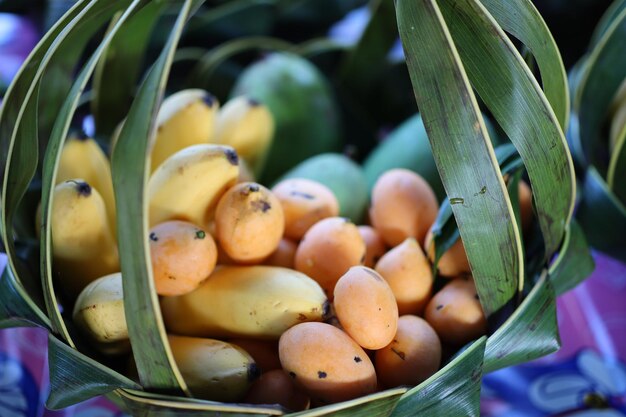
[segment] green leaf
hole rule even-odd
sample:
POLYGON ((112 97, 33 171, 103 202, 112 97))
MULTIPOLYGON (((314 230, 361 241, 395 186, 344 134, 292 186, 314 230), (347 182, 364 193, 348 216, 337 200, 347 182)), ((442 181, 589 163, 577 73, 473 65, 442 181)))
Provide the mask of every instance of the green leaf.
POLYGON ((590 167, 584 180, 582 193, 583 197, 577 210, 576 216, 591 246, 621 261, 626 263, 626 243, 623 232, 626 228, 626 208, 611 192, 599 173, 594 167, 590 167))
POLYGON ((532 53, 539 68, 544 91, 547 99, 551 105, 562 129, 566 128, 570 111, 569 104, 568 80, 558 47, 545 22, 533 4, 531 0, 512 0, 504 2, 500 0, 480 0, 483 5, 502 28, 524 44, 532 53))
POLYGON ((622 128, 616 139, 615 146, 611 155, 607 177, 607 182, 609 187, 620 201, 624 204, 626 204, 626 123, 622 128))
POLYGON ((595 263, 591 254, 587 240, 583 231, 579 224, 573 219, 567 231, 561 250, 557 258, 550 267, 550 281, 557 295, 560 295, 572 289, 580 283, 592 273, 595 268, 595 263))
POLYGON ((480 383, 482 375, 483 357, 485 351, 486 337, 478 340, 430 378, 419 385, 409 390, 401 398, 392 414, 392 417, 408 417, 412 416, 429 417, 458 417, 479 416, 480 383))
MULTIPOLYGON (((42 223, 40 270, 47 312, 51 322, 52 331, 69 343, 71 347, 75 347, 61 315, 54 288, 52 266, 53 262, 52 249, 51 222, 52 215, 51 210, 56 180, 56 173, 63 146, 68 133, 73 116, 81 96, 91 75, 95 69, 97 61, 116 32, 116 28, 120 27, 133 9, 139 4, 141 0, 135 0, 133 4, 119 20, 117 24, 105 37, 87 63, 83 66, 62 106, 57 112, 57 118, 48 142, 43 163, 42 176, 41 216, 42 223)), ((66 28, 68 36, 59 38, 55 43, 70 42, 74 39, 85 36, 84 27, 90 31, 103 26, 120 8, 127 6, 129 0, 112 3, 106 0, 95 0, 77 16, 74 22, 66 28)))
POLYGON ((326 406, 318 407, 314 409, 288 415, 291 417, 316 417, 320 416, 345 417, 363 417, 370 416, 385 417, 390 416, 401 396, 407 392, 407 388, 396 388, 383 391, 336 404, 326 406))
POLYGON ((572 138, 582 150, 585 158, 584 163, 594 165, 603 176, 606 172, 606 165, 604 155, 605 150, 608 146, 607 136, 603 133, 602 128, 612 100, 626 76, 626 53, 624 53, 624 39, 626 39, 626 7, 615 18, 597 45, 591 53, 583 69, 582 77, 579 84, 574 101, 573 109, 577 117, 578 127, 573 133, 579 133, 572 138))
MULTIPOLYGON (((130 106, 140 74, 143 58, 149 44, 150 36, 156 23, 167 3, 163 1, 152 1, 147 3, 122 26, 118 28, 118 34, 108 46, 104 55, 98 62, 93 82, 93 98, 91 102, 91 110, 94 117, 97 135, 109 139, 114 130, 126 115, 130 106)), ((114 19, 111 23, 111 28, 118 23, 114 19)))
POLYGON ((535 79, 520 55, 506 35, 478 0, 445 0, 441 2, 443 14, 449 25, 452 37, 459 47, 459 53, 473 86, 520 154, 525 165, 530 181, 538 219, 545 243, 545 260, 559 249, 567 224, 572 216, 575 191, 574 168, 565 138, 553 111, 535 79))
POLYGON ((17 282, 12 273, 10 268, 5 267, 0 278, 0 328, 40 326, 49 329, 50 327, 50 322, 32 302, 19 282, 17 282))
POLYGON ((276 415, 284 415, 283 409, 277 406, 245 405, 225 403, 170 396, 134 390, 122 389, 111 394, 107 397, 114 402, 123 410, 129 414, 136 417, 143 416, 176 417, 262 417, 276 415))
POLYGON ((624 9, 626 9, 626 0, 614 0, 611 4, 606 10, 599 21, 594 30, 590 43, 590 48, 593 49, 598 44, 613 22, 624 9))
POLYGON ((511 299, 523 282, 523 264, 521 242, 504 182, 501 174, 475 97, 447 25, 436 3, 432 0, 398 0, 396 4, 399 29, 416 98, 428 134, 436 164, 451 204, 466 250, 483 308, 488 316, 497 311, 511 299))
POLYGON ((24 300, 38 318, 37 322, 49 324, 49 320, 33 300, 37 295, 26 294, 24 287, 35 288, 39 287, 38 280, 28 283, 22 283, 30 277, 17 274, 17 258, 13 236, 14 217, 21 201, 36 171, 39 146, 37 142, 36 120, 32 121, 36 109, 31 106, 27 110, 27 104, 35 93, 37 83, 43 72, 46 62, 46 56, 56 38, 73 19, 89 4, 85 0, 78 3, 45 35, 26 60, 5 95, 0 112, 0 164, 3 168, 2 173, 2 197, 0 201, 0 229, 8 261, 7 269, 9 268, 18 288, 22 293, 24 300))
POLYGON ((556 351, 560 346, 556 316, 555 293, 550 281, 545 274, 511 316, 488 338, 485 350, 485 359, 483 372, 488 373, 506 367, 530 361, 556 351))
POLYGON ((178 4, 178 18, 170 30, 167 42, 156 62, 152 65, 133 102, 115 147, 112 159, 112 173, 116 200, 118 241, 123 281, 125 311, 133 352, 142 386, 156 392, 189 393, 172 356, 167 339, 152 275, 148 244, 148 227, 146 189, 150 160, 149 156, 150 138, 155 134, 157 111, 162 100, 175 50, 192 7, 193 0, 187 0, 182 4, 178 4))
POLYGON ((48 356, 51 388, 46 407, 53 410, 61 409, 96 396, 108 393, 119 388, 126 388, 141 389, 135 382, 68 346, 52 335, 48 337, 48 356))

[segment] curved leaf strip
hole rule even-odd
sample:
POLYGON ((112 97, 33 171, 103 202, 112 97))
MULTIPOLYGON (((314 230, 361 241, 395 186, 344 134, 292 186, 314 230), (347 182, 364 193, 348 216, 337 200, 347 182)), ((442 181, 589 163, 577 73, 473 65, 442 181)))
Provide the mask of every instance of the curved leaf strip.
MULTIPOLYGON (((14 288, 21 294, 29 309, 37 318, 36 322, 49 326, 49 321, 41 309, 26 292, 21 281, 29 278, 18 275, 16 267, 17 257, 12 234, 15 213, 24 194, 36 171, 38 147, 36 132, 36 123, 24 123, 25 127, 30 130, 24 136, 28 142, 21 145, 17 144, 17 129, 26 111, 26 103, 33 94, 36 87, 36 80, 40 79, 43 70, 40 65, 55 39, 74 18, 89 4, 89 0, 83 0, 76 3, 44 36, 25 61, 9 88, 0 107, 0 156, 2 187, 2 197, 0 201, 0 214, 1 218, 0 227, 10 270, 15 284, 14 288)), ((33 116, 26 115, 27 120, 33 116)), ((38 285, 27 285, 34 288, 38 285)))
POLYGON ((562 130, 566 128, 570 111, 570 105, 567 74, 557 45, 545 22, 531 0, 511 0, 504 2, 500 0, 479 0, 503 29, 519 40, 531 51, 538 65, 545 95, 553 109, 562 130))
POLYGON ((606 10, 599 21, 594 30, 590 43, 590 49, 594 49, 596 45, 600 42, 602 38, 618 15, 626 8, 626 0, 615 0, 606 10))
POLYGON ((48 340, 48 356, 51 386, 49 396, 46 403, 46 407, 53 410, 61 409, 100 395, 105 394, 119 388, 142 389, 135 382, 68 346, 50 334, 48 340))
MULTIPOLYGON (((143 6, 140 13, 134 14, 123 26, 118 29, 118 34, 107 48, 103 58, 99 60, 93 79, 93 98, 91 102, 91 110, 94 117, 97 136, 108 138, 128 112, 139 76, 144 55, 149 45, 149 38, 156 23, 167 3, 163 1, 152 1, 143 6)), ((111 22, 111 28, 116 24, 115 20, 111 22)))
POLYGON ((536 359, 559 349, 560 345, 556 315, 555 292, 545 273, 544 275, 512 315, 488 338, 485 351, 484 373, 536 359))
POLYGON ((584 232, 578 223, 573 219, 569 226, 564 242, 558 257, 550 267, 549 272, 550 281, 557 295, 563 294, 576 286, 591 274, 595 268, 595 263, 590 251, 584 232))
POLYGON ((453 360, 424 382, 408 391, 401 398, 392 414, 392 417, 407 417, 411 416, 430 417, 458 417, 479 416, 480 383, 482 375, 483 358, 485 350, 486 338, 482 337, 474 343, 453 360))
POLYGON ((182 393, 189 394, 181 375, 173 359, 165 331, 153 278, 148 243, 148 227, 146 189, 150 162, 149 153, 150 141, 156 130, 156 116, 162 100, 174 54, 184 26, 190 14, 193 4, 199 4, 191 0, 187 0, 182 4, 177 4, 178 16, 170 30, 167 42, 159 56, 150 69, 139 89, 119 136, 112 158, 112 171, 118 217, 117 222, 118 241, 123 282, 125 313, 134 356, 142 386, 155 392, 182 393))
POLYGON ((448 28, 434 0, 398 0, 396 4, 399 30, 417 102, 426 128, 437 167, 451 204, 466 250, 483 308, 488 316, 500 309, 511 299, 523 281, 523 264, 521 242, 504 182, 476 100, 448 28))
POLYGON ((310 410, 292 414, 287 414, 291 417, 320 417, 324 416, 341 417, 361 417, 376 416, 385 417, 390 416, 401 396, 407 392, 407 388, 396 388, 386 390, 352 400, 330 405, 315 408, 310 410))
POLYGON ((604 149, 608 147, 606 136, 602 132, 602 127, 612 100, 626 76, 626 54, 624 50, 624 39, 626 39, 626 7, 615 19, 609 27, 603 37, 591 53, 585 65, 584 69, 574 101, 573 109, 578 118, 579 139, 581 148, 585 159, 584 163, 593 165, 604 175, 606 171, 606 158, 604 149))
POLYGON ((32 304, 28 302, 29 297, 25 293, 23 288, 14 278, 10 268, 7 265, 0 276, 0 328, 17 327, 25 327, 40 326, 49 329, 50 327, 49 320, 41 314, 41 310, 35 310, 32 304))
POLYGON ((599 173, 594 167, 589 167, 583 185, 583 196, 577 209, 576 217, 585 233, 589 243, 592 247, 605 253, 626 263, 626 242, 623 231, 626 230, 626 206, 619 201, 611 192, 599 173))
POLYGON ((526 167, 531 184, 537 215, 545 242, 547 261, 558 249, 564 236, 566 227, 573 212, 575 189, 575 177, 573 163, 562 131, 551 107, 527 66, 507 36, 478 0, 442 0, 442 12, 449 25, 453 39, 459 46, 459 52, 472 84, 518 151, 526 167))
POLYGON ((618 134, 615 142, 615 146, 611 155, 607 178, 607 182, 609 187, 620 201, 624 204, 626 204, 626 123, 618 134))
MULTIPOLYGON (((73 116, 83 92, 99 58, 116 32, 140 1, 134 0, 133 4, 119 20, 117 24, 105 37, 87 63, 83 66, 61 108, 57 113, 57 118, 52 131, 45 154, 42 172, 42 185, 41 208, 42 223, 40 265, 41 278, 47 312, 51 322, 52 331, 63 338, 71 347, 75 347, 61 315, 54 289, 52 266, 53 261, 52 250, 51 221, 52 215, 51 210, 56 179, 56 173, 62 150, 73 116)), ((113 3, 107 0, 95 0, 80 14, 76 18, 77 22, 67 28, 67 37, 58 39, 54 42, 71 42, 73 38, 85 36, 84 27, 93 30, 103 26, 119 9, 128 5, 129 0, 121 1, 113 3)))

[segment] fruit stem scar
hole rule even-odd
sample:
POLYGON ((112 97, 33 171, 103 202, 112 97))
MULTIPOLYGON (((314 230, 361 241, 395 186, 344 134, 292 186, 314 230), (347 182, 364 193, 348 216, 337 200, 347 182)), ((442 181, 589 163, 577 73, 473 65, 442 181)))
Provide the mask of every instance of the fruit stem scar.
POLYGON ((200 230, 197 230, 195 234, 195 239, 204 239, 206 237, 206 233, 204 231, 200 230))
POLYGON ((327 377, 327 373, 323 371, 318 371, 318 377, 319 379, 323 379, 327 377))
POLYGON ((232 149, 226 149, 224 152, 226 156, 228 161, 233 165, 237 166, 239 161, 239 158, 236 152, 232 149))
POLYGON ((149 238, 150 240, 155 242, 158 241, 158 238, 156 234, 157 233, 151 232, 149 236, 149 238))

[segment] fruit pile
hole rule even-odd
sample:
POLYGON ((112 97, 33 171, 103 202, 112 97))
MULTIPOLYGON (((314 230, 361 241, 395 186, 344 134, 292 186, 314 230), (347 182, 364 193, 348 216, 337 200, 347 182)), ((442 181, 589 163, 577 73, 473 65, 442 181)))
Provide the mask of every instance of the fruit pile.
MULTIPOLYGON (((433 267, 435 249, 431 230, 440 206, 428 182, 410 169, 390 169, 378 177, 371 190, 366 224, 358 225, 363 209, 348 190, 338 195, 335 177, 325 175, 323 166, 345 164, 348 173, 354 163, 339 154, 314 156, 282 177, 270 189, 254 180, 265 164, 274 131, 274 119, 264 104, 240 95, 221 107, 215 98, 201 90, 186 90, 168 97, 161 106, 151 156, 151 175, 148 183, 149 245, 154 288, 159 295, 162 314, 174 360, 194 397, 211 400, 281 405, 292 411, 347 400, 388 388, 421 383, 439 369, 446 356, 487 331, 486 321, 474 285, 462 242, 458 240, 433 267)), ((78 135, 67 140, 59 164, 52 211, 53 264, 57 285, 66 306, 72 306, 74 323, 99 352, 109 355, 126 355, 131 348, 126 322, 116 234, 114 197, 108 158, 93 139, 78 135)), ((521 182, 520 195, 523 223, 531 219, 529 188, 521 182)))

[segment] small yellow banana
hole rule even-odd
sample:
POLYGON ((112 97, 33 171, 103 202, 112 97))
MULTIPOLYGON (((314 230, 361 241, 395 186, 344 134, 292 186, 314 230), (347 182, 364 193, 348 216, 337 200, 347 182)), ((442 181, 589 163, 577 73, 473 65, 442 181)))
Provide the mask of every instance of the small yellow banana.
POLYGON ((219 199, 226 190, 236 183, 239 175, 238 155, 231 147, 207 144, 200 144, 188 147, 179 151, 166 160, 152 175, 148 184, 149 218, 150 227, 168 220, 184 220, 192 222, 201 227, 208 227, 213 217, 215 209, 219 199))
POLYGON ((240 347, 219 340, 169 335, 168 338, 173 356, 182 376, 194 397, 208 400, 228 402, 241 401, 247 392, 251 384, 260 375, 260 370, 251 356, 240 347))
POLYGON ((215 143, 231 146, 237 151, 241 158, 246 161, 254 173, 258 175, 264 165, 267 153, 272 142, 274 131, 274 120, 267 107, 259 102, 244 96, 239 96, 228 101, 218 113, 216 126, 215 143))
POLYGON ((100 277, 119 271, 119 260, 116 242, 112 234, 106 212, 105 202, 97 190, 81 179, 64 181, 54 188, 54 198, 51 210, 51 226, 53 257, 53 266, 61 291, 73 299, 91 282, 100 277))
POLYGON ((73 312, 73 321, 88 337, 96 349, 106 354, 122 354, 130 351, 130 343, 124 309, 122 278, 121 273, 115 273, 97 279, 85 287, 77 299, 73 312))
POLYGON ((215 123, 215 117, 219 107, 217 99, 205 91, 198 89, 188 89, 177 92, 164 100, 157 117, 157 132, 151 153, 151 171, 153 172, 170 156, 178 151, 191 145, 203 143, 209 143, 214 135, 215 123))
POLYGON ((178 297, 162 297, 161 302, 162 311, 166 327, 173 333, 195 336, 218 337, 252 337, 277 339, 287 329, 298 323, 308 321, 322 321, 329 310, 329 304, 323 290, 314 280, 299 272, 285 268, 269 266, 224 266, 219 268, 198 288, 192 292, 178 297))
POLYGON ((68 138, 63 148, 59 162, 56 180, 56 184, 79 177, 98 190, 105 202, 107 214, 114 235, 115 235, 116 213, 110 163, 105 153, 94 139, 83 135, 76 135, 68 138))

